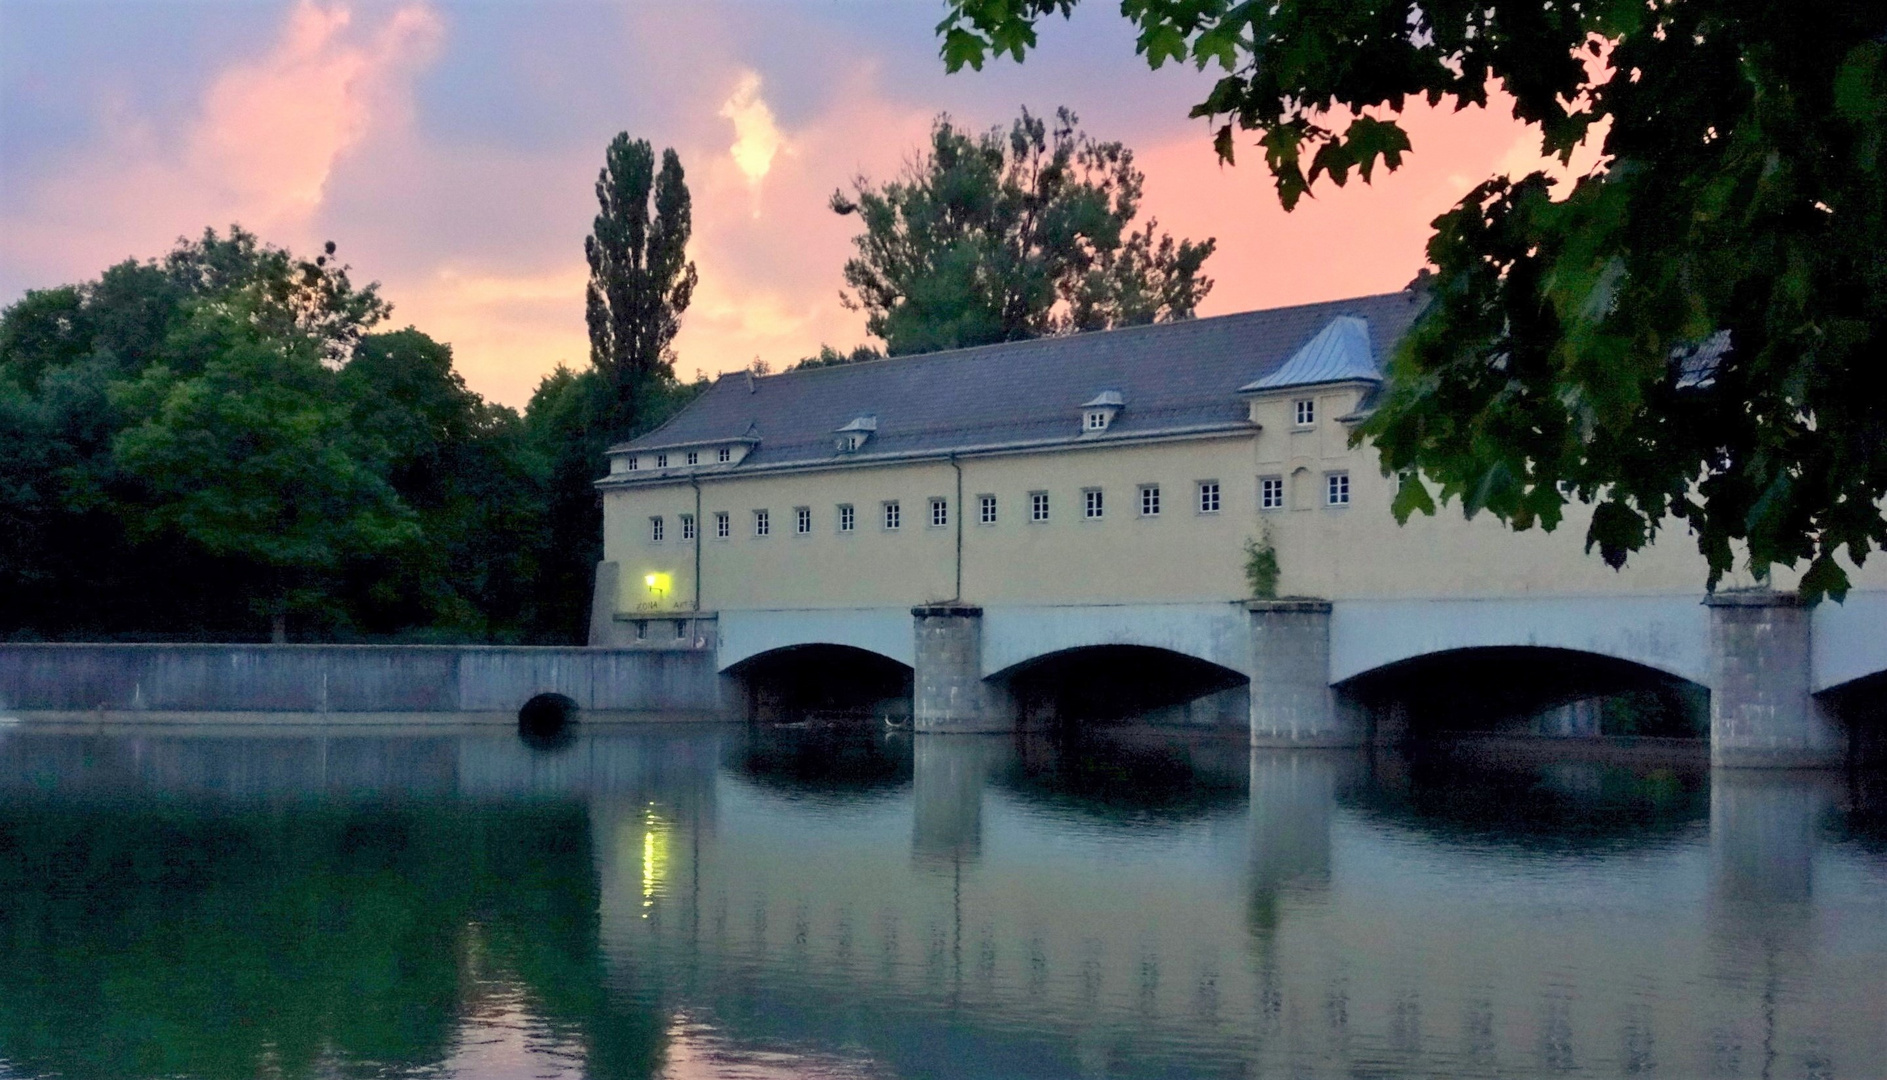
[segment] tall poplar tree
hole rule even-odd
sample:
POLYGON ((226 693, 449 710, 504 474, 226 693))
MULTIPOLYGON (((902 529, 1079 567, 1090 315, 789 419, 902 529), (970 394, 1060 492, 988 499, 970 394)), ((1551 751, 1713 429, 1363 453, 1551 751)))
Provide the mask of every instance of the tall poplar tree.
POLYGON ((673 148, 664 150, 658 174, 651 143, 620 133, 612 140, 595 187, 600 209, 584 248, 592 275, 585 295, 592 364, 604 378, 605 396, 599 419, 608 439, 628 437, 645 416, 644 399, 656 384, 673 379, 671 344, 698 279, 696 269, 685 253, 691 233, 691 202, 679 159, 673 148))

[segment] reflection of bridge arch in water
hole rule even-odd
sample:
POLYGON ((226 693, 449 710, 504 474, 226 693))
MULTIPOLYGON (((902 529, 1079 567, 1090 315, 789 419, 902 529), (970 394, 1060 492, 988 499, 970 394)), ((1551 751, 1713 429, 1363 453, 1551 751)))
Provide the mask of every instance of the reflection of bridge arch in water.
MULTIPOLYGON (((1832 964, 1851 974, 1845 951, 1801 934, 1774 939, 1774 920, 1753 923, 1737 906, 1750 894, 1796 903, 1812 849, 1776 849, 1773 840, 1805 837, 1817 806, 1794 776, 1766 777, 1760 800, 1727 790, 1702 821, 1693 800, 1676 813, 1685 827, 1645 845, 1569 833, 1539 849, 1490 843, 1431 808, 1413 819, 1358 793, 1386 778, 1361 753, 1253 750, 1249 832, 1234 814, 1185 818, 1140 836, 1038 803, 1012 784, 1011 740, 920 737, 912 803, 871 799, 856 806, 785 804, 724 786, 724 827, 697 847, 675 840, 670 893, 642 918, 642 867, 604 868, 603 931, 613 966, 689 988, 690 1002, 740 1040, 796 1039, 817 1046, 863 1046, 892 1071, 1000 1075, 1156 1072, 1181 1060, 1205 1074, 1241 1061, 1255 1074, 1353 1075, 1362 1066, 1389 1072, 1540 1076, 1570 1063, 1595 1074, 1622 1074, 1650 1045, 1660 1072, 1707 1073, 1715 1040, 1754 1046, 1747 957, 1783 948, 1797 994, 1832 964), (1075 1054, 1082 1067, 1032 1068, 1044 1055, 1075 1054), (814 817, 842 831, 844 843, 820 843, 814 817), (1658 883, 1606 894, 1605 880, 1658 883), (1669 948, 1690 932, 1712 948, 1669 948), (1512 963, 1516 941, 1539 962, 1512 963), (1431 827, 1454 842, 1429 844, 1431 827)), ((1782 1045, 1798 1050, 1822 1029, 1815 1003, 1799 997, 1781 1012, 1782 1045)), ((1847 1063, 1862 1061, 1880 1038, 1848 1024, 1827 1041, 1847 1063)), ((1878 933, 1852 944, 1871 956, 1887 946, 1878 933)), ((1567 802, 1608 797, 1571 785, 1567 802)))

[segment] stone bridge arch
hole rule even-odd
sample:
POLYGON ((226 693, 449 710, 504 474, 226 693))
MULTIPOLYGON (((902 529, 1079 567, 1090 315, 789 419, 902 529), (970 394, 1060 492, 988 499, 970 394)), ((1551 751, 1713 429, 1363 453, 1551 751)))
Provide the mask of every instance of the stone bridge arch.
POLYGON ((915 641, 910 608, 897 608, 764 610, 728 611, 719 615, 716 669, 723 673, 764 654, 805 646, 840 646, 869 652, 909 668, 915 666, 915 641))
POLYGON ((1330 634, 1330 683, 1337 685, 1423 658, 1477 650, 1531 648, 1590 655, 1635 665, 1705 687, 1711 683, 1709 610, 1693 595, 1657 596, 1510 598, 1478 600, 1421 599, 1336 602, 1332 607, 1330 634))
POLYGON ((1125 646, 1159 650, 1209 664, 1248 680, 1251 660, 1249 617, 1242 604, 1229 603, 1157 605, 1135 604, 1109 605, 988 607, 984 612, 982 626, 981 675, 998 680, 1046 658, 1092 648, 1125 646))

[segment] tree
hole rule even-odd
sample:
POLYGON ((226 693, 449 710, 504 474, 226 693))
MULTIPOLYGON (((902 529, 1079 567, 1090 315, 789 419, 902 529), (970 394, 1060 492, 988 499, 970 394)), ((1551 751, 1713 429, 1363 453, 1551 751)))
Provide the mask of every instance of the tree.
POLYGON ((787 370, 801 370, 846 365, 884 358, 884 354, 875 347, 863 344, 856 346, 848 352, 844 352, 830 345, 822 344, 817 354, 803 358, 789 366, 787 370))
POLYGON ((673 379, 672 343, 697 281, 695 266, 685 256, 691 232, 691 202, 677 154, 665 148, 659 174, 655 173, 652 146, 645 140, 632 140, 623 132, 611 142, 595 187, 600 209, 584 248, 591 273, 586 295, 586 314, 591 344, 591 361, 609 388, 601 420, 612 438, 626 437, 637 428, 642 412, 640 399, 652 383, 673 379))
POLYGON ((1200 271, 1216 242, 1172 241, 1152 220, 1135 230, 1144 177, 1122 143, 1097 141, 1077 130, 1075 115, 1062 108, 1053 127, 1024 110, 1005 136, 1000 127, 974 136, 942 114, 933 125, 930 147, 898 180, 877 187, 860 177, 851 195, 835 191, 831 208, 843 215, 858 214, 865 231, 854 240, 858 252, 844 267, 848 306, 866 312, 868 329, 895 355, 1190 317, 1213 285, 1200 271))
POLYGON ((149 367, 138 380, 116 387, 115 404, 138 420, 114 436, 112 448, 117 464, 139 486, 143 497, 120 504, 134 537, 173 532, 215 556, 238 559, 264 569, 269 586, 251 601, 256 610, 276 617, 278 639, 287 613, 316 611, 333 591, 332 578, 348 561, 400 547, 418 539, 417 523, 380 472, 381 461, 353 430, 345 403, 337 400, 336 374, 322 365, 317 345, 307 339, 284 341, 263 333, 251 307, 228 303, 201 306, 192 322, 197 340, 219 339, 221 344, 197 375, 180 377, 164 366, 149 367))
MULTIPOLYGON (((1845 568, 1887 541, 1887 259, 1887 19, 1878 6, 1828 0, 1782 5, 1710 0, 1648 4, 1632 0, 1564 4, 1407 0, 1253 5, 1221 0, 1131 0, 1123 6, 1150 66, 1188 60, 1221 76, 1192 115, 1213 118, 1220 157, 1233 160, 1236 129, 1254 131, 1287 210, 1318 183, 1395 168, 1412 144, 1394 118, 1410 98, 1484 105, 1495 87, 1512 96, 1514 116, 1539 129, 1543 154, 1565 161, 1590 134, 1603 132, 1600 162, 1561 194, 1543 172, 1484 181, 1434 224, 1432 303, 1393 361, 1389 394, 1362 431, 1381 448, 1385 469, 1410 476, 1394 506, 1399 518, 1457 499, 1469 515, 1485 509, 1518 529, 1557 526, 1570 500, 1595 505, 1586 539, 1614 567, 1678 522, 1695 532, 1713 587, 1741 556, 1756 575, 1807 562, 1799 588, 1808 599, 1846 594, 1845 568)), ((939 28, 947 67, 979 66, 991 52, 1024 57, 1042 15, 1070 12, 1075 0, 955 0, 939 28)))

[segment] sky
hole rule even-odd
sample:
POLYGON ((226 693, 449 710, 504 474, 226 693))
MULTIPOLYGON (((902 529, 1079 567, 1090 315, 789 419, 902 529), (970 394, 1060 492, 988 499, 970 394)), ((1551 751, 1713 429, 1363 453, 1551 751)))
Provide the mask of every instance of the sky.
POLYGON ((1211 78, 1184 66, 1149 71, 1116 4, 1088 0, 1071 20, 1044 23, 1038 52, 947 76, 936 52, 941 0, 395 0, 141 0, 0 0, 0 305, 34 288, 90 279, 117 260, 160 256, 180 236, 238 222, 274 243, 308 253, 332 239, 358 281, 379 281, 397 327, 411 324, 451 345, 468 385, 491 399, 521 407, 548 370, 587 363, 582 243, 596 210, 593 188, 607 142, 620 130, 680 153, 692 194, 698 287, 674 347, 681 377, 741 369, 759 358, 778 370, 826 343, 845 348, 868 340, 861 315, 841 304, 842 270, 857 223, 828 209, 829 194, 858 178, 889 179, 910 161, 940 111, 976 129, 1008 123, 1022 106, 1044 115, 1065 104, 1095 137, 1126 142, 1147 176, 1144 211, 1176 236, 1219 240, 1206 272, 1218 282, 1200 314, 1216 314, 1399 289, 1420 270, 1430 222, 1487 175, 1536 168, 1538 139, 1502 109, 1412 109, 1405 119, 1416 148, 1396 174, 1329 188, 1285 214, 1248 135, 1238 167, 1218 165, 1205 121, 1186 118, 1211 78))

